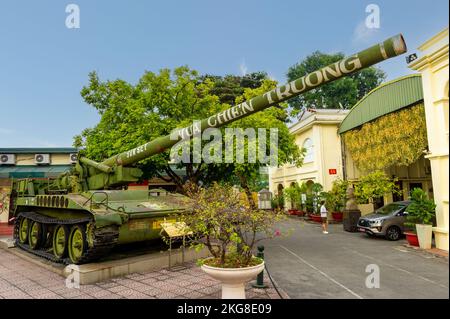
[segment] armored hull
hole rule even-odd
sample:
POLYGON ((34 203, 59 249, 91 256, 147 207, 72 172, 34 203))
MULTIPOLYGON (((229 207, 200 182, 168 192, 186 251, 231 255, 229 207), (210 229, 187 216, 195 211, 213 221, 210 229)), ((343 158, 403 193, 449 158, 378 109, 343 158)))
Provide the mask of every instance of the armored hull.
MULTIPOLYGON (((95 260, 105 255, 116 245, 157 239, 161 237, 161 222, 175 222, 177 214, 182 213, 189 205, 190 199, 182 195, 169 193, 164 190, 152 190, 151 192, 143 190, 106 190, 104 191, 90 191, 78 194, 41 195, 17 197, 16 202, 17 206, 14 233, 17 245, 23 249, 54 262, 83 264, 95 260)), ((22 183, 32 184, 34 180, 21 180, 22 183)))

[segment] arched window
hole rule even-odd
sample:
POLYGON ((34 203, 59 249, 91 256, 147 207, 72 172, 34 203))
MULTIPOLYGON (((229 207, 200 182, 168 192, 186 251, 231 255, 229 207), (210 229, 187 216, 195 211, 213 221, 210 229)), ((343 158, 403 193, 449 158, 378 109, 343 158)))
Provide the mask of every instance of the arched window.
POLYGON ((303 146, 303 147, 306 151, 304 161, 304 163, 314 162, 314 147, 312 139, 308 138, 304 141, 303 146))
POLYGON ((278 184, 277 188, 278 194, 278 196, 281 196, 283 193, 284 186, 282 184, 278 184))

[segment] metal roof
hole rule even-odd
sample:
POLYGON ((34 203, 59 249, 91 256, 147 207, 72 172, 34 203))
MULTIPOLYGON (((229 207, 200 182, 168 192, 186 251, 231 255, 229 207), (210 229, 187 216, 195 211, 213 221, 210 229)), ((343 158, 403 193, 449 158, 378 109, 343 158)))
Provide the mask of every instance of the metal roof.
POLYGON ((78 149, 77 148, 69 147, 56 147, 54 148, 0 148, 0 154, 33 154, 38 153, 43 154, 50 153, 54 154, 55 153, 78 153, 78 149))
POLYGON ((363 98, 355 104, 349 113, 342 122, 338 131, 340 134, 358 127, 366 123, 385 115, 415 104, 423 100, 423 92, 421 74, 412 74, 385 83, 379 86, 370 92, 363 98))
POLYGON ((1 165, 0 168, 0 178, 54 178, 60 175, 60 174, 69 170, 74 166, 71 165, 62 165, 40 166, 27 165, 17 166, 5 166, 1 165))

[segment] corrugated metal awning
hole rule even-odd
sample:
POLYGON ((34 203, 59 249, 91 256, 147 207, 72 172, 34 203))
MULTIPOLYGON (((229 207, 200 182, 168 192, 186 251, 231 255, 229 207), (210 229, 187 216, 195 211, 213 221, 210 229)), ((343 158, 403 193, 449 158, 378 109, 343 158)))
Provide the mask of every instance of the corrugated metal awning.
POLYGON ((77 148, 69 147, 52 147, 50 148, 0 148, 0 154, 35 154, 33 153, 50 154, 61 153, 65 154, 72 153, 78 153, 78 149, 77 148))
POLYGON ((24 165, 22 166, 5 166, 1 165, 0 168, 0 178, 54 178, 58 176, 62 173, 67 171, 71 169, 73 165, 63 165, 41 166, 24 165))
POLYGON ((371 91, 354 106, 342 122, 338 131, 340 134, 358 127, 366 123, 374 120, 382 116, 423 101, 423 90, 421 76, 420 74, 412 74, 383 84, 371 91))

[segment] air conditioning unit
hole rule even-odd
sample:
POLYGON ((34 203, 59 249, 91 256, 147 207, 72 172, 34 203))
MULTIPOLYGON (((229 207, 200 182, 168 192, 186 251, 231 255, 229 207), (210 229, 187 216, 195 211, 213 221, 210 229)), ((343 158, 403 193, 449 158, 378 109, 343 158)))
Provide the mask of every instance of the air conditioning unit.
POLYGON ((16 158, 15 154, 0 154, 0 165, 15 165, 16 163, 16 158))
POLYGON ((35 164, 40 165, 50 164, 50 154, 35 154, 35 164))
POLYGON ((77 162, 78 158, 78 154, 76 153, 71 153, 70 156, 70 163, 75 164, 77 162))

